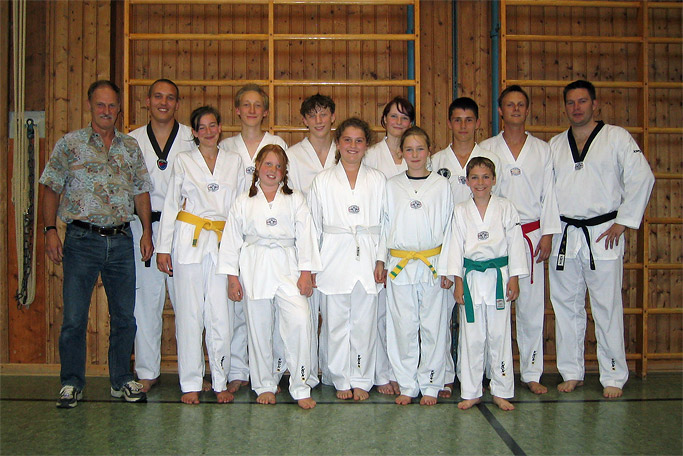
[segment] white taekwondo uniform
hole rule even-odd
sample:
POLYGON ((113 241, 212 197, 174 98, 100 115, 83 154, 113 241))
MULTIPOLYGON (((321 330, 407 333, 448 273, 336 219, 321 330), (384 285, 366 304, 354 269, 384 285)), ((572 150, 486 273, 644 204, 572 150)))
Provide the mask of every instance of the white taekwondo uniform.
POLYGON ((156 245, 158 253, 171 253, 174 276, 177 351, 181 391, 186 392, 201 391, 205 364, 201 338, 204 329, 214 391, 219 392, 226 389, 229 369, 232 321, 227 298, 227 276, 215 272, 218 253, 218 237, 216 232, 202 229, 193 245, 196 226, 176 219, 181 211, 212 221, 225 221, 229 210, 237 195, 242 192, 244 185, 241 158, 236 154, 219 150, 213 174, 209 169, 199 149, 195 147, 192 151, 180 153, 176 157, 163 208, 156 245))
MULTIPOLYGON (((481 272, 473 270, 467 274, 466 280, 470 290, 474 311, 474 322, 466 322, 466 305, 459 306, 460 323, 458 345, 458 371, 461 384, 461 397, 466 400, 481 397, 485 351, 491 366, 490 394, 503 398, 514 397, 514 378, 511 335, 510 304, 504 299, 497 301, 496 294, 498 269, 491 268, 481 272)), ((509 276, 528 276, 526 253, 518 214, 512 202, 492 194, 483 220, 472 198, 455 206, 453 223, 452 238, 449 245, 448 273, 460 277, 465 273, 464 259, 483 261, 507 256, 507 266, 500 267, 504 297, 509 276)))
MULTIPOLYGON (((242 302, 230 302, 233 312, 233 335, 231 349, 231 370, 229 374, 229 381, 239 380, 244 381, 248 380, 249 370, 248 362, 246 317, 244 311, 242 302)), ((255 169, 255 159, 260 149, 269 144, 276 144, 287 150, 287 143, 281 138, 268 132, 265 133, 252 158, 250 155, 241 133, 222 140, 219 144, 219 148, 237 153, 241 158, 243 166, 246 189, 250 187, 255 169)), ((282 343, 276 336, 276 353, 280 353, 277 358, 281 358, 282 343)), ((275 363, 286 369, 284 359, 276 359, 275 363)))
POLYGON ((273 366, 273 332, 278 331, 284 344, 284 354, 290 367, 290 393, 296 401, 310 396, 310 388, 318 384, 317 377, 310 372, 311 319, 307 298, 299 293, 297 283, 301 271, 319 272, 321 267, 317 236, 305 198, 297 189, 292 195, 286 195, 279 190, 272 202, 268 202, 258 185, 258 193, 250 198, 247 192, 240 195, 232 206, 219 252, 218 272, 241 277, 244 285, 245 309, 247 319, 249 346, 249 363, 252 389, 259 395, 266 392, 276 393, 279 381, 284 371, 274 371, 273 366), (279 327, 274 328, 275 308, 279 311, 279 327))
POLYGON ((562 228, 566 233, 566 249, 562 258, 563 270, 557 270, 563 235, 554 236, 552 253, 549 262, 551 300, 556 316, 557 367, 564 380, 583 380, 585 371, 583 354, 586 324, 585 293, 588 287, 592 314, 595 322, 600 379, 602 385, 622 388, 628 377, 624 340, 622 296, 624 237, 611 249, 606 249, 604 239, 596 243, 597 238, 615 222, 633 229, 639 228, 654 182, 654 177, 648 163, 636 142, 625 129, 600 122, 585 144, 583 158, 568 130, 552 138, 550 142, 555 178, 555 189, 560 213, 563 218, 562 228), (566 218, 584 220, 601 216, 608 219, 594 226, 585 227, 590 239, 590 249, 582 228, 566 224, 566 218), (570 145, 570 137, 577 155, 576 163, 570 145), (591 268, 591 255, 594 261, 591 268))
MULTIPOLYGON (((136 273, 136 295, 135 314, 137 329, 135 340, 135 370, 138 378, 152 380, 158 378, 160 374, 162 326, 162 316, 167 287, 171 304, 174 305, 175 296, 172 277, 160 271, 156 266, 156 251, 148 263, 142 262, 139 241, 142 235, 142 225, 136 214, 130 226, 135 240, 134 246, 136 273)), ((138 141, 153 187, 150 196, 153 215, 152 229, 155 234, 159 229, 159 217, 162 210, 174 159, 179 152, 192 149, 194 145, 192 132, 190 127, 176 122, 178 128, 173 139, 169 138, 167 146, 162 152, 150 127, 146 125, 128 133, 138 141), (157 155, 156 148, 160 149, 162 157, 157 155), (168 153, 163 159, 163 152, 168 153)))
POLYGON ((543 371, 543 339, 545 300, 545 283, 544 264, 535 264, 534 252, 542 236, 561 233, 559 214, 554 188, 554 181, 549 144, 528 133, 524 144, 516 160, 509 148, 502 133, 481 143, 481 147, 497 154, 500 159, 501 169, 496 171, 498 188, 500 195, 510 200, 518 211, 526 244, 530 276, 519 280, 520 294, 515 303, 516 311, 516 331, 520 360, 521 381, 525 383, 532 382, 539 382, 543 371))
MULTIPOLYGON (((448 339, 447 291, 441 288, 441 275, 445 275, 445 265, 439 265, 440 253, 424 257, 434 267, 437 277, 421 259, 412 259, 394 276, 393 272, 402 259, 391 255, 391 249, 409 252, 421 252, 442 246, 449 238, 453 210, 452 193, 447 179, 433 172, 425 179, 410 179, 404 172, 388 180, 386 190, 386 202, 380 250, 380 254, 385 255, 385 264, 389 273, 387 277, 387 346, 390 363, 403 395, 414 397, 420 392, 424 395, 436 397, 444 385, 446 358, 443 348, 448 339)), ((442 248, 446 253, 449 247, 445 244, 442 248)))
POLYGON ((327 307, 322 319, 328 322, 325 326, 328 336, 328 363, 331 380, 337 390, 359 388, 368 391, 373 387, 377 336, 377 297, 378 287, 374 279, 374 270, 378 255, 378 246, 386 180, 381 172, 361 164, 354 189, 350 185, 342 164, 338 163, 335 167, 323 171, 314 179, 308 199, 315 225, 321 239, 321 253, 323 269, 317 276, 317 287, 327 298, 327 307))

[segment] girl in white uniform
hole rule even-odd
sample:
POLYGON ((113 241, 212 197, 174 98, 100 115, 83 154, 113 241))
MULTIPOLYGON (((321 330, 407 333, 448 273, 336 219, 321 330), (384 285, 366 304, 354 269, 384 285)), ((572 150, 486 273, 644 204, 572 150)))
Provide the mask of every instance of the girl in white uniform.
POLYGON ((238 302, 244 298, 248 329, 250 373, 252 388, 258 395, 257 402, 264 404, 276 404, 275 396, 282 373, 273 372, 273 331, 277 331, 284 342, 284 352, 290 366, 290 393, 303 409, 314 408, 315 402, 310 396, 310 368, 311 324, 309 307, 307 299, 312 293, 311 271, 318 272, 321 266, 315 229, 305 200, 300 192, 291 190, 287 184, 287 158, 283 149, 276 145, 268 145, 259 152, 256 159, 256 169, 249 192, 239 196, 231 209, 225 239, 220 248, 218 272, 228 274, 229 299, 238 302), (279 327, 274 328, 274 316, 276 308, 279 312, 279 327), (237 278, 240 273, 244 284, 244 289, 237 278))
MULTIPOLYGON (((269 112, 269 98, 266 92, 256 84, 247 84, 239 89, 235 96, 235 112, 241 123, 241 132, 220 142, 219 147, 224 150, 236 153, 241 157, 245 182, 251 182, 255 169, 254 157, 260 149, 269 144, 279 144, 283 149, 287 149, 287 144, 283 139, 262 129, 262 125, 269 112)), ((234 318, 231 363, 228 390, 234 393, 247 384, 249 372, 247 349, 247 333, 246 320, 242 302, 231 302, 234 318)), ((279 361, 281 370, 285 371, 284 360, 275 360, 276 365, 279 361)), ((281 341, 278 342, 276 346, 281 347, 281 341)))
POLYGON ((350 118, 341 123, 335 133, 339 162, 335 167, 322 172, 314 179, 309 196, 309 204, 317 230, 321 238, 321 253, 323 270, 316 275, 317 288, 326 295, 327 305, 322 318, 328 322, 324 329, 328 336, 328 364, 331 380, 337 390, 337 398, 344 399, 366 400, 374 382, 375 360, 377 336, 377 296, 378 288, 373 274, 378 256, 378 245, 386 179, 381 172, 363 165, 362 161, 372 134, 367 123, 357 118, 350 118))
MULTIPOLYGON (((363 163, 380 171, 389 179, 405 171, 407 167, 401 149, 400 144, 403 133, 415 122, 415 109, 409 100, 398 95, 386 105, 382 114, 381 124, 386 130, 385 138, 368 149, 363 163)), ((393 372, 387 353, 387 316, 386 303, 387 295, 386 288, 382 288, 378 296, 378 338, 375 381, 378 391, 383 394, 400 394, 399 385, 393 372)))
POLYGON ((177 155, 164 204, 157 241, 157 265, 161 271, 174 276, 176 296, 175 313, 178 366, 183 403, 198 404, 205 366, 201 338, 204 331, 212 378, 212 385, 219 403, 232 402, 233 396, 227 389, 227 376, 230 369, 230 348, 232 323, 228 307, 227 276, 216 273, 218 247, 229 208, 244 186, 241 160, 238 155, 219 150, 217 145, 220 134, 220 115, 214 108, 205 106, 194 110, 191 116, 191 123, 198 147, 177 155))
POLYGON ((458 359, 462 401, 457 405, 462 410, 468 409, 481 401, 485 350, 491 367, 491 377, 490 390, 495 404, 503 410, 511 410, 515 407, 506 399, 514 397, 514 379, 511 336, 510 303, 519 296, 518 277, 528 275, 524 242, 517 212, 510 201, 490 194, 495 181, 495 167, 491 161, 481 156, 472 159, 467 167, 467 179, 474 198, 455 206, 453 228, 448 259, 448 272, 455 275, 455 299, 459 306, 460 327, 458 345, 458 359))
POLYGON ((446 360, 443 348, 448 338, 447 291, 453 284, 450 280, 439 273, 444 266, 438 265, 443 242, 448 236, 453 210, 452 196, 448 179, 427 170, 431 144, 426 133, 418 127, 412 127, 405 132, 400 143, 408 170, 388 180, 380 252, 385 252, 389 274, 388 280, 383 261, 378 261, 375 273, 377 281, 386 281, 388 298, 387 333, 388 356, 400 387, 400 394, 395 402, 400 405, 408 405, 421 391, 422 397, 420 404, 433 405, 437 403, 438 393, 444 386, 446 360))

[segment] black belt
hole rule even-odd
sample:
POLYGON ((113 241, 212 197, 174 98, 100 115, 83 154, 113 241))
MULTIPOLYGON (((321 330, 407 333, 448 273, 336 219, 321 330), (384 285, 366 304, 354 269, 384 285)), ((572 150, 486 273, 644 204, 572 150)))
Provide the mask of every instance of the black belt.
POLYGON ((74 220, 70 223, 76 226, 94 232, 102 236, 111 236, 119 234, 127 234, 124 230, 128 229, 130 225, 129 221, 120 225, 109 227, 103 227, 79 220, 74 220))
POLYGON ((573 226, 581 228, 586 239, 589 250, 590 270, 596 270, 592 253, 590 236, 587 227, 599 225, 616 218, 618 213, 617 210, 609 213, 586 219, 575 219, 564 216, 560 216, 560 219, 567 224, 564 229, 559 249, 556 270, 563 270, 566 252, 567 234, 567 230, 569 226, 573 226))

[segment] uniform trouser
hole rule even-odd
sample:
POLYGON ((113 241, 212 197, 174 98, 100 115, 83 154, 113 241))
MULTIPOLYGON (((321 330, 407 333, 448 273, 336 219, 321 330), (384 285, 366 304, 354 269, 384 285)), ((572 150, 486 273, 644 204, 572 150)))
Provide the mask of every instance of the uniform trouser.
POLYGON ((510 311, 510 302, 505 302, 505 309, 497 310, 495 305, 489 305, 483 304, 474 306, 474 322, 470 323, 466 321, 465 305, 458 305, 459 321, 458 361, 460 365, 459 377, 461 384, 461 397, 466 400, 479 398, 483 395, 482 384, 484 369, 484 355, 486 351, 490 366, 491 381, 490 386, 491 394, 505 399, 514 397, 514 379, 512 349, 510 311))
MULTIPOLYGON (((163 325, 162 318, 166 295, 166 287, 172 304, 175 300, 172 277, 160 271, 156 265, 156 253, 151 256, 149 268, 142 262, 139 241, 142 235, 142 227, 139 218, 135 217, 131 224, 134 242, 136 278, 135 316, 137 325, 137 331, 135 341, 135 368, 138 378, 151 380, 159 377, 160 373, 161 351, 161 341, 163 325)), ((159 221, 152 224, 153 233, 157 232, 159 221)))
MULTIPOLYGON (((457 346, 453 348, 453 339, 451 326, 452 321, 456 321, 456 317, 454 313, 455 306, 456 304, 453 293, 453 286, 447 292, 446 302, 447 310, 447 336, 444 345, 446 359, 445 376, 444 380, 445 384, 450 384, 454 383, 456 375, 456 366, 453 359, 452 350, 455 349, 457 354, 457 346)), ((458 377, 459 375, 459 369, 458 371, 458 377)))
MULTIPOLYGON (((544 263, 534 264, 533 273, 534 284, 531 284, 531 276, 519 279, 520 294, 515 303, 516 317, 516 330, 517 342, 520 355, 520 365, 521 381, 525 383, 532 382, 539 382, 543 371, 543 337, 545 304, 544 263)), ((527 244, 527 255, 529 255, 529 248, 527 244)))
POLYGON ((395 376, 388 356, 387 337, 387 288, 382 288, 378 294, 378 303, 377 320, 378 336, 376 360, 375 375, 375 385, 385 385, 392 381, 397 381, 395 376))
POLYGON ((173 263, 174 269, 176 298, 175 309, 176 334, 178 357, 178 368, 182 393, 201 391, 205 365, 202 344, 202 333, 205 329, 205 340, 211 373, 213 390, 217 392, 225 391, 227 384, 227 375, 230 370, 230 361, 232 320, 228 306, 227 287, 227 275, 214 273, 216 265, 210 254, 206 255, 200 264, 181 264, 175 258, 173 263))
POLYGON ((228 381, 240 380, 245 381, 249 380, 248 350, 247 343, 247 330, 246 319, 243 302, 236 302, 230 301, 231 312, 233 320, 232 329, 231 354, 230 359, 230 371, 228 377, 228 381))
POLYGON ((583 245, 577 258, 565 259, 563 271, 556 271, 557 255, 549 259, 549 269, 551 300, 556 318, 556 335, 557 367, 564 380, 583 380, 585 371, 584 360, 584 343, 587 317, 585 307, 585 294, 588 287, 591 309, 595 324, 600 380, 603 387, 615 387, 622 388, 628 378, 628 369, 625 353, 623 311, 621 290, 623 275, 623 258, 612 260, 594 260, 596 270, 590 270, 587 248, 583 245))
POLYGON ((420 391, 422 395, 436 397, 444 385, 446 358, 442 349, 448 337, 446 291, 440 287, 440 279, 432 285, 425 283, 402 285, 396 285, 389 280, 387 286, 387 337, 388 355, 402 394, 411 397, 416 397, 420 391))
POLYGON ((327 295, 326 315, 322 318, 327 321, 327 342, 328 366, 331 380, 334 386, 338 391, 359 388, 369 392, 374 383, 374 377, 377 337, 377 295, 367 293, 360 282, 357 282, 350 294, 343 294, 327 295))
POLYGON ((317 305, 321 316, 320 325, 320 329, 318 339, 318 363, 321 376, 320 380, 324 385, 332 386, 333 384, 330 378, 328 363, 328 345, 327 340, 328 334, 326 314, 327 316, 327 296, 315 289, 311 298, 311 301, 317 301, 317 305))
POLYGON ((63 290, 63 318, 59 340, 59 350, 61 367, 60 378, 62 386, 70 385, 82 390, 85 384, 86 338, 89 311, 93 289, 98 276, 100 274, 107 298, 110 321, 110 328, 108 358, 109 374, 112 387, 117 389, 133 378, 130 365, 136 329, 134 313, 135 285, 135 271, 131 231, 127 228, 123 233, 110 236, 102 236, 86 229, 68 224, 63 249, 63 269, 64 273, 63 290))
POLYGON ((305 296, 287 296, 277 292, 273 299, 249 300, 244 307, 247 319, 249 347, 249 363, 252 389, 259 395, 266 392, 276 393, 282 373, 273 371, 273 349, 274 333, 279 334, 283 344, 284 356, 288 361, 290 373, 289 391, 293 399, 298 400, 310 397, 310 382, 311 378, 310 361, 311 330, 310 325, 310 308, 305 296), (275 320, 276 308, 279 314, 279 319, 275 320))

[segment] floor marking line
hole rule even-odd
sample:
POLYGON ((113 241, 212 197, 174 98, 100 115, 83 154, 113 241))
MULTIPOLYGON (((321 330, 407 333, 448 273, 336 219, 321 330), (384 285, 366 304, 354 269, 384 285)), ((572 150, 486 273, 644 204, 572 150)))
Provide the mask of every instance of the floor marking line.
POLYGON ((518 445, 514 439, 506 430, 484 403, 478 403, 476 406, 499 436, 512 452, 515 456, 526 456, 526 454, 522 448, 518 445))

